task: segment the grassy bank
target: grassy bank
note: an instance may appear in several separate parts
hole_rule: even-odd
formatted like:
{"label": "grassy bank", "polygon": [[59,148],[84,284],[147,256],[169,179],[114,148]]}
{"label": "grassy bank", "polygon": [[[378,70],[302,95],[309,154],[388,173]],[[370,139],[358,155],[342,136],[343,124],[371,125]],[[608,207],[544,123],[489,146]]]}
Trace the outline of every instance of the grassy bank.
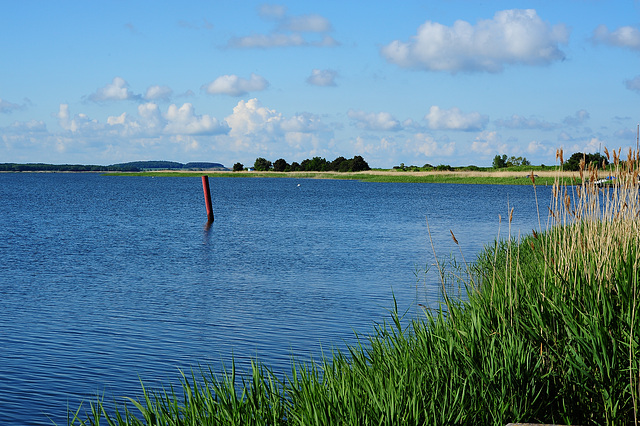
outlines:
{"label": "grassy bank", "polygon": [[[311,365],[299,365],[286,377],[278,377],[259,364],[242,379],[233,368],[226,375],[206,370],[183,376],[183,388],[163,391],[144,391],[144,398],[119,404],[118,413],[108,415],[100,399],[79,410],[70,424],[94,424],[102,417],[117,425],[160,424],[279,424],[283,425],[374,424],[435,424],[504,425],[511,422],[578,424],[636,424],[640,390],[640,328],[638,324],[640,237],[638,186],[638,157],[616,164],[616,185],[599,190],[590,182],[595,170],[583,170],[584,183],[578,187],[556,184],[547,222],[531,235],[516,240],[510,234],[510,211],[500,225],[503,238],[482,252],[475,263],[448,271],[438,266],[444,300],[439,310],[429,310],[406,325],[396,314],[360,345]],[[446,290],[462,285],[469,297],[457,298]]]}
{"label": "grassy bank", "polygon": [[[347,172],[342,173],[330,172],[211,172],[204,171],[198,172],[159,171],[122,173],[118,172],[108,173],[109,176],[199,177],[205,174],[213,178],[277,178],[354,180],[370,182],[407,183],[441,183],[466,184],[532,185],[529,175],[533,172],[536,177],[538,185],[553,185],[556,176],[548,171],[520,170],[514,168],[514,170],[482,171],[412,171],[380,170],[353,173]],[[567,173],[567,176],[573,176],[573,173]]]}

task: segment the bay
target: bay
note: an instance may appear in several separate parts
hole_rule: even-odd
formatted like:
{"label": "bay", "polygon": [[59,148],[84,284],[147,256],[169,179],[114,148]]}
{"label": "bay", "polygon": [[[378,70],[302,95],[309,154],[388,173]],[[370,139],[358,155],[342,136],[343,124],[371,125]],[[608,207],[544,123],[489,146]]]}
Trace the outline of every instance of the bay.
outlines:
{"label": "bay", "polygon": [[[76,409],[80,402],[104,394],[108,398],[140,395],[140,379],[152,387],[178,383],[179,371],[208,365],[218,372],[235,360],[239,371],[248,371],[250,359],[258,359],[277,372],[288,373],[293,357],[304,362],[356,342],[355,332],[369,334],[375,325],[388,320],[395,300],[408,317],[422,315],[418,303],[437,304],[439,287],[426,219],[439,259],[462,255],[471,262],[484,245],[507,233],[509,209],[514,208],[511,234],[538,229],[538,217],[533,188],[519,186],[377,183],[351,181],[248,178],[211,178],[215,222],[207,228],[201,180],[193,177],[117,177],[92,174],[0,174],[0,424],[65,424],[67,407]],[[550,188],[537,188],[543,214],[550,198]],[[454,233],[461,247],[454,245],[450,232]]]}

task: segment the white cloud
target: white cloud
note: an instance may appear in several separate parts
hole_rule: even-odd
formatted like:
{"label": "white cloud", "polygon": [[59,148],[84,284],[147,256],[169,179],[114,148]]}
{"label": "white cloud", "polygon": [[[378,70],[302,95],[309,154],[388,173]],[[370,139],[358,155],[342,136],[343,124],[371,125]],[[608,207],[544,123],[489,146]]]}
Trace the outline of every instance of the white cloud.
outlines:
{"label": "white cloud", "polygon": [[526,152],[530,154],[540,157],[551,157],[555,152],[557,148],[556,146],[552,146],[549,142],[543,142],[532,140],[527,146]]}
{"label": "white cloud", "polygon": [[172,89],[166,86],[153,85],[155,86],[150,86],[147,90],[145,96],[144,94],[144,99],[149,100],[161,100],[168,101],[173,93]]}
{"label": "white cloud", "polygon": [[166,113],[162,114],[157,104],[149,102],[138,106],[138,117],[132,117],[126,113],[116,116],[109,116],[106,123],[118,130],[120,135],[125,136],[154,137],[160,135],[210,135],[223,134],[229,131],[227,123],[209,115],[196,115],[195,109],[191,103],[186,103],[179,107],[173,103],[169,106]]}
{"label": "white cloud", "polygon": [[112,101],[135,100],[140,99],[140,95],[136,95],[130,91],[128,83],[122,77],[115,77],[112,82],[99,89],[88,97],[91,101],[97,102]]}
{"label": "white cloud", "polygon": [[484,131],[477,135],[471,146],[471,151],[479,153],[483,155],[493,155],[496,153],[502,153],[506,152],[508,147],[502,140],[499,134],[495,131]]}
{"label": "white cloud", "polygon": [[308,77],[306,81],[312,85],[325,87],[330,86],[336,87],[335,78],[339,75],[336,71],[328,69],[324,70],[317,69],[313,69],[311,76]]}
{"label": "white cloud", "polygon": [[68,104],[60,104],[57,116],[59,125],[65,130],[75,133],[83,131],[95,131],[101,129],[103,126],[96,120],[90,119],[86,114],[80,113],[72,117],[71,116]]}
{"label": "white cloud", "polygon": [[280,25],[280,29],[293,32],[315,32],[319,33],[328,32],[332,30],[330,22],[322,16],[315,14],[310,14],[308,15],[293,16],[284,19]]}
{"label": "white cloud", "polygon": [[633,91],[640,92],[640,75],[637,76],[630,80],[626,80],[625,83],[626,88]]}
{"label": "white cloud", "polygon": [[396,131],[402,129],[400,122],[394,118],[391,114],[386,112],[372,113],[368,113],[361,111],[349,110],[347,115],[351,119],[355,121],[355,125],[361,129],[379,131]]}
{"label": "white cloud", "polygon": [[428,122],[429,127],[433,130],[454,130],[471,131],[482,130],[486,125],[488,121],[488,117],[477,112],[474,112],[466,114],[462,113],[459,108],[456,107],[446,110],[441,109],[437,106],[432,106],[425,118]]}
{"label": "white cloud", "polygon": [[[266,48],[300,46],[332,47],[340,44],[326,33],[332,31],[332,25],[328,19],[318,14],[312,14],[293,16],[287,16],[285,7],[278,5],[261,5],[257,13],[264,19],[275,22],[277,26],[268,34],[255,34],[247,36],[233,37],[228,40],[227,47],[236,48]],[[303,36],[304,32],[323,36],[318,40],[308,39]]]}
{"label": "white cloud", "polygon": [[164,129],[165,133],[174,134],[191,135],[216,134],[227,133],[228,129],[226,123],[221,123],[214,117],[207,115],[196,115],[194,107],[191,103],[185,103],[179,108],[174,104],[170,105],[165,116],[167,123]]}
{"label": "white cloud", "polygon": [[612,32],[610,32],[606,25],[600,25],[594,30],[592,40],[597,43],[603,43],[608,45],[632,49],[633,50],[640,50],[640,30],[637,28],[629,26],[624,26],[619,28]]}
{"label": "white cloud", "polygon": [[418,28],[418,33],[407,42],[396,40],[381,49],[381,54],[390,62],[406,68],[421,69],[431,71],[447,71],[453,73],[461,71],[472,72],[499,72],[508,64],[545,65],[564,58],[564,53],[559,49],[559,44],[567,44],[569,37],[569,29],[563,24],[553,26],[541,20],[534,9],[521,10],[514,9],[497,12],[492,19],[479,21],[475,26],[465,21],[458,20],[450,27],[431,21],[426,22]]}
{"label": "white cloud", "polygon": [[558,128],[560,126],[557,124],[544,121],[532,117],[528,118],[513,114],[509,119],[505,120],[500,119],[495,121],[496,126],[504,127],[512,129],[529,129],[550,130]]}
{"label": "white cloud", "polygon": [[217,78],[212,82],[201,87],[206,92],[213,95],[218,94],[225,94],[231,96],[242,96],[250,92],[261,91],[266,89],[270,84],[261,76],[252,73],[249,80],[236,76],[238,75],[224,75]]}
{"label": "white cloud", "polygon": [[271,135],[275,133],[279,133],[280,125],[283,120],[282,114],[262,106],[260,102],[255,98],[245,101],[239,101],[237,105],[233,108],[233,113],[225,119],[231,128],[230,135],[235,137],[261,133]]}
{"label": "white cloud", "polygon": [[424,155],[428,159],[431,157],[441,158],[442,157],[451,157],[456,151],[456,143],[452,141],[438,143],[434,137],[428,134],[422,133],[415,134],[408,142],[406,146],[410,152]]}
{"label": "white cloud", "polygon": [[266,154],[274,150],[278,152],[277,156],[284,157],[289,153],[289,158],[319,155],[323,152],[323,146],[327,146],[331,139],[332,133],[321,121],[319,117],[313,114],[307,113],[298,114],[289,118],[285,117],[275,110],[263,106],[256,98],[245,101],[241,100],[234,108],[232,114],[225,118],[230,128],[229,135],[230,142],[224,145],[235,151],[241,151]]}
{"label": "white cloud", "polygon": [[308,133],[320,130],[325,131],[327,128],[321,121],[319,116],[309,113],[300,113],[290,118],[282,120],[281,128],[285,132]]}

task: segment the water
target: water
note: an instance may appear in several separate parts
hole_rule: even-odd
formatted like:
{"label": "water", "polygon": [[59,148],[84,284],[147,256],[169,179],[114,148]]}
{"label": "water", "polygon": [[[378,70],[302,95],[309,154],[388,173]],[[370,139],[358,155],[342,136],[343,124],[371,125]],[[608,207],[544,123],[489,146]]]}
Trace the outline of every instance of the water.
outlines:
{"label": "water", "polygon": [[[417,287],[416,271],[434,262],[425,217],[429,223],[438,257],[459,253],[449,234],[452,229],[468,261],[498,235],[498,216],[508,217],[508,206],[515,207],[512,233],[539,227],[532,187],[472,185],[363,183],[352,181],[281,179],[211,179],[215,221],[208,230],[200,178],[107,177],[94,174],[0,174],[0,424],[65,424],[67,406],[75,409],[80,402],[105,393],[108,398],[140,395],[139,378],[154,387],[178,382],[180,369],[211,365],[217,371],[235,359],[240,371],[248,371],[249,360],[257,358],[279,373],[289,371],[292,357],[303,361],[355,342],[354,332],[369,333],[375,324],[387,320],[395,295],[400,310],[418,315],[417,302],[437,301],[438,278],[430,272]],[[542,212],[546,212],[549,188],[537,188]],[[503,219],[502,234],[508,229]]]}

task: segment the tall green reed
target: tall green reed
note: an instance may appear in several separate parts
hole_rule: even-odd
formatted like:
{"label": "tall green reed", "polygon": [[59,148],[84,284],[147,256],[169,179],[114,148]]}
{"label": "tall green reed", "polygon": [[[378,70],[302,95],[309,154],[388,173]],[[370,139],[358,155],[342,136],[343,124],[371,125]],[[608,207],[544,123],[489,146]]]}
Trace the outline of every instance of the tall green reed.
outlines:
{"label": "tall green reed", "polygon": [[[75,412],[68,424],[98,425],[102,418],[110,425],[184,425],[207,424],[236,425],[421,424],[502,425],[512,422],[583,424],[636,424],[640,391],[640,344],[638,320],[640,242],[638,190],[638,153],[629,153],[627,161],[620,161],[620,151],[614,153],[613,167],[606,172],[616,177],[614,186],[599,188],[596,184],[603,169],[583,163],[581,184],[556,180],[546,226],[525,237],[511,235],[513,209],[508,210],[506,235],[487,247],[473,264],[462,263],[446,268],[437,260],[443,303],[412,319],[403,318],[396,309],[389,322],[376,326],[371,334],[343,352],[337,350],[319,362],[293,363],[290,375],[280,378],[257,362],[247,376],[240,376],[233,367],[219,376],[208,369],[182,377],[181,389],[150,391],[143,387],[140,400],[129,399],[109,411],[100,397],[89,405],[87,413]],[[454,289],[465,288],[463,297]]]}

